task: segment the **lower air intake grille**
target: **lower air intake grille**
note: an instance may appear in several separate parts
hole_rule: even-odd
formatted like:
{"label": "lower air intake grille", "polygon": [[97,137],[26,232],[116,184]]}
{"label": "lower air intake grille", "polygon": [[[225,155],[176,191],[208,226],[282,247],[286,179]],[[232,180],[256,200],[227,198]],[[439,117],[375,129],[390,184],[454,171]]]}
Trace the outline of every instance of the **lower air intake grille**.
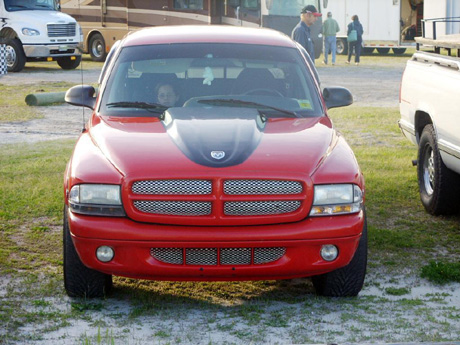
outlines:
{"label": "lower air intake grille", "polygon": [[255,248],[254,251],[254,264],[260,264],[269,263],[277,260],[281,258],[285,254],[286,250],[284,247],[276,247],[274,248]]}
{"label": "lower air intake grille", "polygon": [[220,252],[220,261],[221,265],[247,265],[251,264],[251,248],[222,248]]}
{"label": "lower air intake grille", "polygon": [[186,248],[186,265],[217,265],[217,248]]}
{"label": "lower air intake grille", "polygon": [[[184,260],[186,265],[218,266],[218,248],[185,248],[185,260],[184,259],[184,250],[181,248],[151,248],[150,253],[152,257],[161,262],[169,264],[184,265]],[[286,248],[282,247],[274,247],[269,248],[240,248],[220,248],[220,265],[236,265],[267,264],[278,260],[286,253]]]}
{"label": "lower air intake grille", "polygon": [[180,248],[151,248],[151,256],[158,260],[159,261],[166,263],[173,264],[183,264],[183,250]]}
{"label": "lower air intake grille", "polygon": [[181,201],[134,201],[134,205],[136,209],[142,212],[153,214],[171,215],[188,216],[203,216],[211,214],[211,202],[203,202]]}

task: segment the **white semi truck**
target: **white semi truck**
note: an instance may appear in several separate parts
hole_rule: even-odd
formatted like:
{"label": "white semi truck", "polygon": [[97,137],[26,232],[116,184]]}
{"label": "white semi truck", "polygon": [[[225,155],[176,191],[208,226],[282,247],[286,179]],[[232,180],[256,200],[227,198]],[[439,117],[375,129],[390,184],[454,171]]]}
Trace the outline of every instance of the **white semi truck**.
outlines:
{"label": "white semi truck", "polygon": [[79,48],[82,40],[81,28],[74,18],[59,11],[59,1],[53,0],[0,0],[0,35],[6,43],[6,59],[9,72],[20,72],[27,61],[56,61],[62,69],[74,69],[79,66],[81,59]]}

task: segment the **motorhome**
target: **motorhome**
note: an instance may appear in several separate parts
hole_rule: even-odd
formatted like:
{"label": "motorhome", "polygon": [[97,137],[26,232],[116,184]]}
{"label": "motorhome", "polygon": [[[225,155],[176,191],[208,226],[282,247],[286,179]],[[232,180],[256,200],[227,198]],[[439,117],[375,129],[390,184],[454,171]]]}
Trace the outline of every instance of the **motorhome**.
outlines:
{"label": "motorhome", "polygon": [[[149,26],[180,25],[202,25],[219,24],[252,27],[266,27],[275,29],[289,35],[300,19],[300,11],[304,6],[312,4],[320,11],[327,0],[208,0],[158,0],[154,1],[146,0],[61,0],[62,11],[71,15],[78,20],[82,27],[84,39],[83,44],[84,52],[89,53],[94,61],[103,61],[113,44],[127,33],[138,28]],[[315,51],[318,58],[322,51],[321,23],[319,19],[312,28],[312,37],[315,43]]]}

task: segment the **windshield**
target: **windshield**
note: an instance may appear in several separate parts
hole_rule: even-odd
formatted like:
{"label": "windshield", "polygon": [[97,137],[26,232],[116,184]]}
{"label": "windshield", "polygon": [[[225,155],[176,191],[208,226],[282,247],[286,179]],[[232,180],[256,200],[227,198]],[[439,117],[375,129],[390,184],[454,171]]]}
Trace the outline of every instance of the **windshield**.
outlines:
{"label": "windshield", "polygon": [[7,11],[12,11],[33,10],[58,10],[58,0],[4,0],[5,7]]}
{"label": "windshield", "polygon": [[320,9],[319,5],[318,0],[267,0],[267,9],[269,10],[269,14],[272,15],[295,16],[300,17],[300,10],[304,7],[308,5],[313,5],[317,8],[318,12]]}
{"label": "windshield", "polygon": [[123,48],[114,65],[102,97],[100,112],[105,115],[116,116],[158,116],[171,107],[227,107],[254,108],[267,117],[303,117],[322,116],[323,112],[314,80],[301,54],[297,49],[259,45],[231,44],[191,44],[181,44],[138,46]]}

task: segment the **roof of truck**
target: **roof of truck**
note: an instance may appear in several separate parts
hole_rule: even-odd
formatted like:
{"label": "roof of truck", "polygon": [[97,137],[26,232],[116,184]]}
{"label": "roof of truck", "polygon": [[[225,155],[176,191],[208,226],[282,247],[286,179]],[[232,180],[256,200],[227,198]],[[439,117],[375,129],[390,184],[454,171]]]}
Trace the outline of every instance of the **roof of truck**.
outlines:
{"label": "roof of truck", "polygon": [[161,26],[141,29],[133,32],[126,37],[123,43],[124,46],[129,46],[151,44],[190,43],[237,43],[248,44],[271,45],[289,47],[295,47],[295,42],[288,36],[280,32],[271,29],[261,28],[256,28],[238,27],[222,25],[196,25],[194,26]]}

